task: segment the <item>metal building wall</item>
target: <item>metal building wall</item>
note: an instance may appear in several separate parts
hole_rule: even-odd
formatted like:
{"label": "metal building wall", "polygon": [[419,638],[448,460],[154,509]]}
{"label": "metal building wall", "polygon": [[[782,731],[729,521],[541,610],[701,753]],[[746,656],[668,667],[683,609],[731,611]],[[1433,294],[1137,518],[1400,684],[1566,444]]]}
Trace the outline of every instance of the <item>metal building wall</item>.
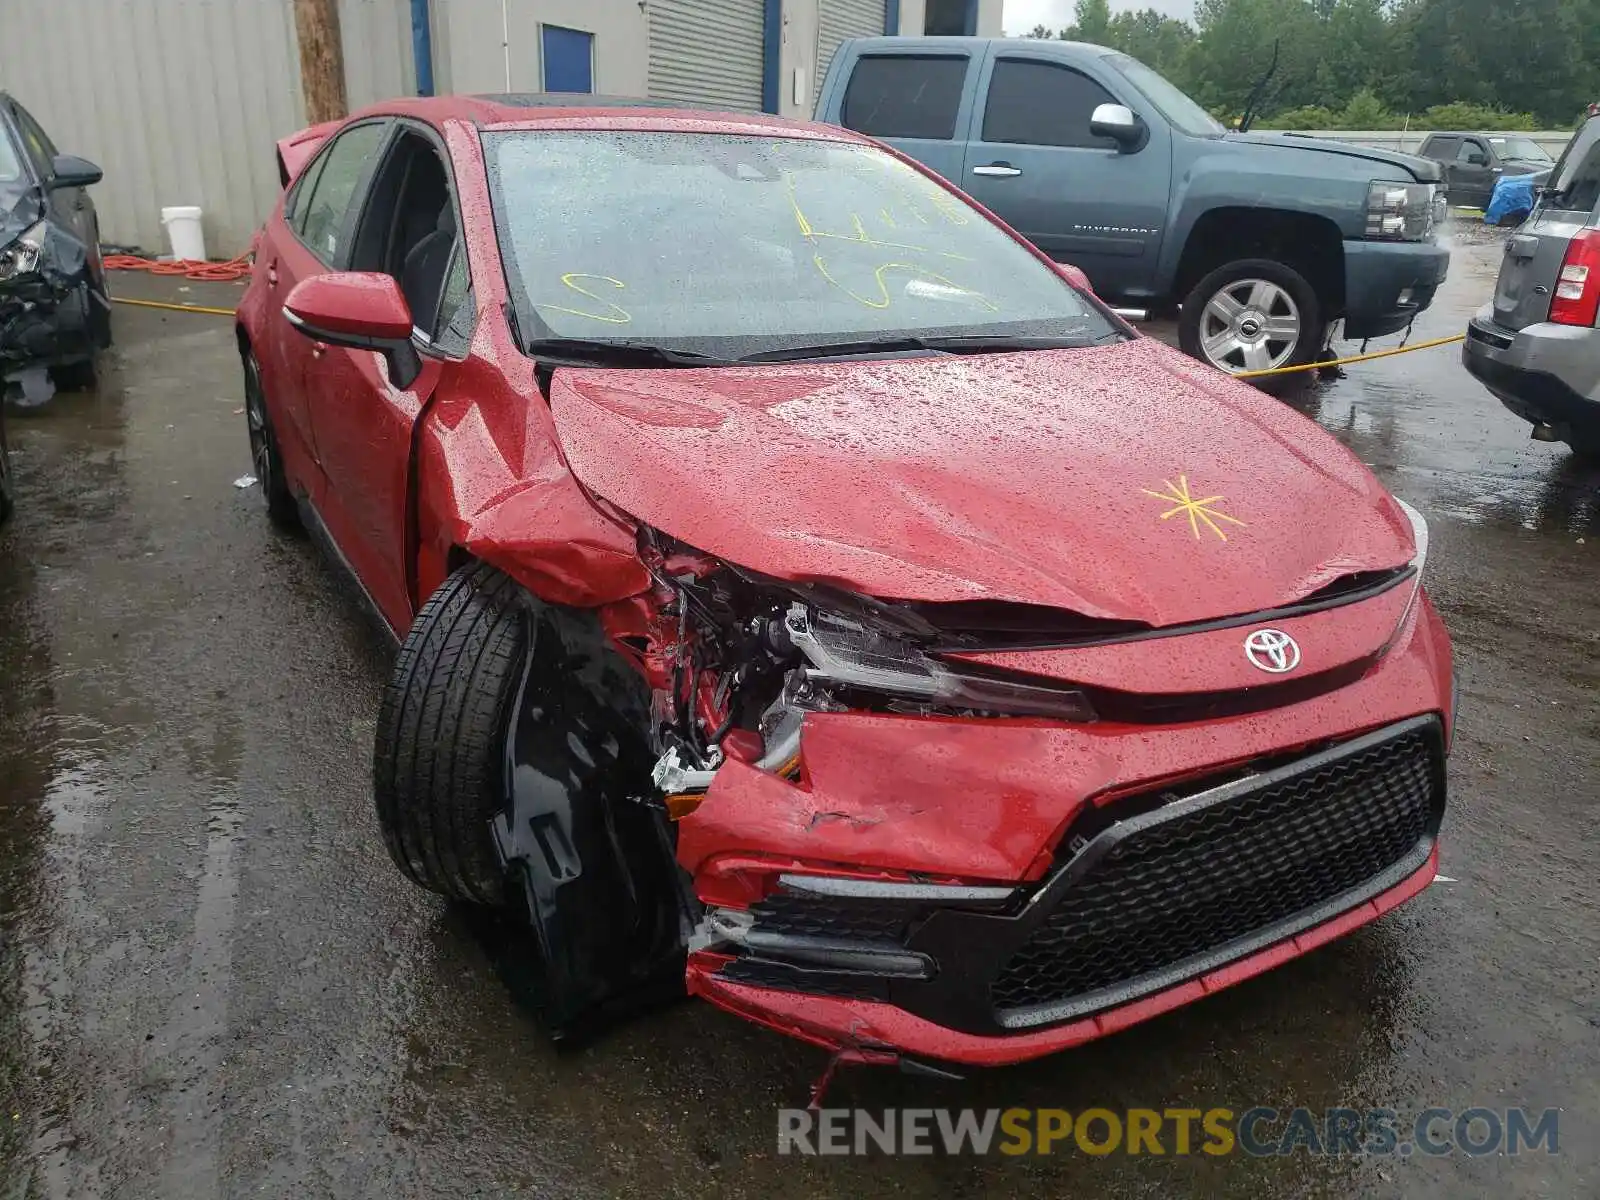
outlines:
{"label": "metal building wall", "polygon": [[[104,240],[164,253],[165,237],[159,219],[162,206],[194,203],[204,208],[207,249],[214,257],[240,253],[279,195],[273,142],[304,125],[291,0],[0,0],[0,84],[36,115],[63,152],[86,156],[105,170],[105,181],[94,190]],[[408,0],[340,0],[348,95],[353,107],[413,89]]]}

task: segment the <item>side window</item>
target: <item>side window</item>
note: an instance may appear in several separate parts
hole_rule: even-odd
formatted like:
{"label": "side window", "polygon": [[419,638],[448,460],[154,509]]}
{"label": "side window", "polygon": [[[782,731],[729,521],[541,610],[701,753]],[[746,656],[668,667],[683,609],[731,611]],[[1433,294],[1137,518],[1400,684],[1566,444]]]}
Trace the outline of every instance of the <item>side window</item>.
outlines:
{"label": "side window", "polygon": [[1472,139],[1464,139],[1461,144],[1457,156],[1457,161],[1462,164],[1483,164],[1488,162],[1488,154],[1482,143]]}
{"label": "side window", "polygon": [[53,161],[57,154],[57,150],[48,136],[30,114],[20,105],[14,105],[14,110],[24,145],[28,153],[35,161],[37,169],[42,177],[47,178],[53,175]]}
{"label": "side window", "polygon": [[1422,156],[1442,161],[1454,160],[1458,150],[1458,139],[1450,137],[1437,136],[1429,139],[1421,151]]}
{"label": "side window", "polygon": [[1552,174],[1552,182],[1546,203],[1561,210],[1593,212],[1600,197],[1600,121],[1591,117],[1572,139]]}
{"label": "side window", "polygon": [[1000,58],[993,68],[983,124],[983,141],[992,142],[1067,147],[1116,149],[1115,141],[1090,136],[1090,118],[1097,105],[1117,102],[1103,87],[1086,76],[1065,66],[1031,60]]}
{"label": "side window", "polygon": [[840,120],[845,127],[876,137],[952,140],[969,64],[967,57],[868,56],[858,59],[847,87]]}
{"label": "side window", "polygon": [[352,127],[338,136],[321,156],[323,161],[314,184],[297,204],[295,228],[308,248],[328,265],[337,265],[341,261],[350,222],[348,218],[358,187],[365,178],[381,147],[387,127],[380,122]]}
{"label": "side window", "polygon": [[465,354],[470,341],[474,315],[470,303],[471,283],[465,245],[458,239],[454,246],[450,269],[445,281],[436,326],[432,333],[433,344],[440,350],[452,354]]}
{"label": "side window", "polygon": [[312,161],[292,184],[290,192],[285,204],[285,219],[294,231],[303,237],[303,219],[306,208],[304,201],[314,188],[325,160],[319,157]]}

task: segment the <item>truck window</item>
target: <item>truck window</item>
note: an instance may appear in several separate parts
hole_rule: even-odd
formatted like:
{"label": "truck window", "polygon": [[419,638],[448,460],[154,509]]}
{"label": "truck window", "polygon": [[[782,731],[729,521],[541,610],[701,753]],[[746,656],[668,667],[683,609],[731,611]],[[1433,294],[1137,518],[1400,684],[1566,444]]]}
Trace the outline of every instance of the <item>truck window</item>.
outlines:
{"label": "truck window", "polygon": [[1593,211],[1600,196],[1600,119],[1590,118],[1573,138],[1552,173],[1547,203],[1551,207],[1572,211]]}
{"label": "truck window", "polygon": [[1488,154],[1482,143],[1474,139],[1464,139],[1461,144],[1456,157],[1457,161],[1463,164],[1472,164],[1476,155],[1479,164],[1488,162]]}
{"label": "truck window", "polygon": [[863,56],[855,64],[842,106],[841,123],[848,128],[876,137],[952,140],[969,62],[966,56]]}
{"label": "truck window", "polygon": [[1090,136],[1090,117],[1097,105],[1117,102],[1103,87],[1079,72],[1064,66],[1032,60],[1001,58],[995,64],[989,88],[983,125],[983,140],[989,142],[1071,147],[1117,149],[1114,140]]}
{"label": "truck window", "polygon": [[1458,150],[1459,138],[1444,136],[1430,137],[1420,151],[1421,155],[1438,160],[1453,160],[1456,156]]}

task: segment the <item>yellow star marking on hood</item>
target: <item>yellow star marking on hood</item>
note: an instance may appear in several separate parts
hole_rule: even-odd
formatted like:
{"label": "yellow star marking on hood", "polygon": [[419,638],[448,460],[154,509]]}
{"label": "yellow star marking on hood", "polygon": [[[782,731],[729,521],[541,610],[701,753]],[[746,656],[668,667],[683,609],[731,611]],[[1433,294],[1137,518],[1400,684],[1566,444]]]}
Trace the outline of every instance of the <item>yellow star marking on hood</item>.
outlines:
{"label": "yellow star marking on hood", "polygon": [[1186,515],[1196,541],[1200,539],[1202,525],[1226,543],[1227,537],[1218,521],[1244,527],[1245,523],[1215,508],[1225,497],[1218,495],[1197,497],[1192,494],[1186,475],[1179,475],[1177,485],[1168,480],[1163,480],[1166,491],[1142,489],[1146,495],[1171,503],[1175,506],[1160,514],[1160,518],[1164,521],[1180,514]]}

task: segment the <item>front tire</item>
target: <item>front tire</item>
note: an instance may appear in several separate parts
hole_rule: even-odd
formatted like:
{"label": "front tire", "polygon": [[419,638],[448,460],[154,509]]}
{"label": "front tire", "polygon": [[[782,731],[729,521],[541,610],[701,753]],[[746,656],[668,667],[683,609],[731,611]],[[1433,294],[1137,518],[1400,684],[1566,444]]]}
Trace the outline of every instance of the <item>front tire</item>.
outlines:
{"label": "front tire", "polygon": [[505,739],[523,667],[527,632],[516,583],[486,564],[473,564],[454,572],[421,609],[402,648],[385,692],[378,720],[374,765],[374,788],[378,819],[390,855],[402,872],[417,885],[455,900],[481,905],[502,904],[505,878],[492,842],[491,822],[505,807]]}
{"label": "front tire", "polygon": [[14,500],[13,481],[3,409],[0,409],[0,524],[4,523],[10,516],[14,508]]}
{"label": "front tire", "polygon": [[[1184,298],[1179,324],[1180,346],[1187,354],[1231,374],[1302,365],[1314,361],[1322,349],[1326,325],[1316,292],[1302,274],[1285,264],[1265,259],[1246,259],[1227,263],[1204,276]],[[1293,376],[1269,376],[1255,382],[1268,389]]]}
{"label": "front tire", "polygon": [[245,393],[245,411],[253,469],[265,499],[269,520],[281,529],[292,530],[300,527],[299,511],[287,482],[282,455],[272,422],[258,363],[251,351],[245,350],[242,357]]}

